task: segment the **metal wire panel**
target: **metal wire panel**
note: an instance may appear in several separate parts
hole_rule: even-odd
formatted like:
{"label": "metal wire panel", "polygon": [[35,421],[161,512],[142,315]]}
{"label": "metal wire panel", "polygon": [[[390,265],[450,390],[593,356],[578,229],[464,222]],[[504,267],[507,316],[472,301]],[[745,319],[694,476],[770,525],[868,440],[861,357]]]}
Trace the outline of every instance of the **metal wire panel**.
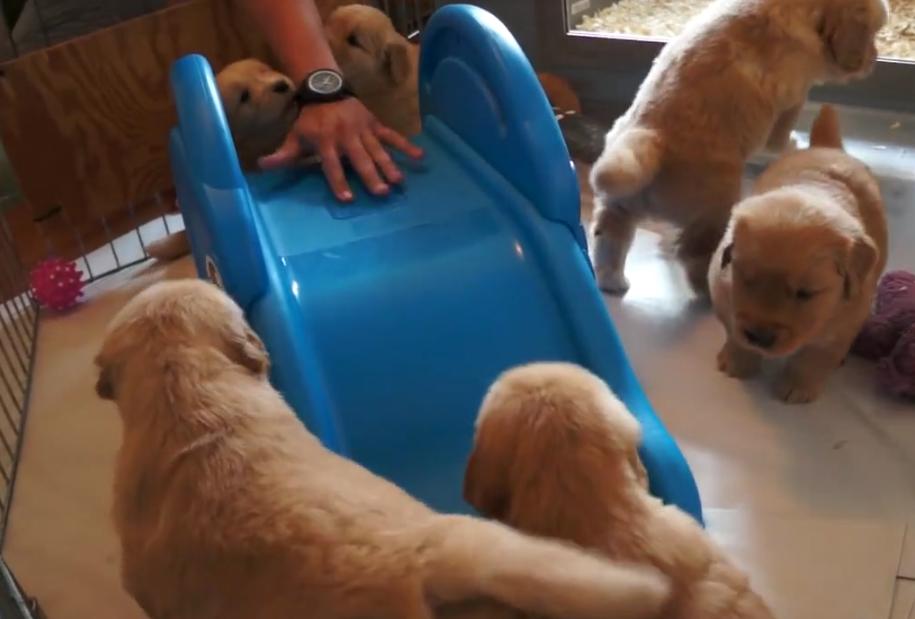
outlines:
{"label": "metal wire panel", "polygon": [[423,27],[439,3],[434,0],[380,0],[379,7],[390,16],[395,27],[401,34],[410,38],[415,38],[417,34]]}
{"label": "metal wire panel", "polygon": [[10,503],[14,487],[25,417],[28,405],[37,330],[38,308],[28,291],[25,271],[16,253],[7,226],[0,226],[0,299],[4,299],[0,307],[0,544],[5,533]]}
{"label": "metal wire panel", "polygon": [[47,619],[36,601],[24,594],[19,584],[3,560],[0,558],[0,619]]}
{"label": "metal wire panel", "polygon": [[[92,229],[62,206],[56,205],[35,216],[24,203],[3,151],[0,147],[0,548],[5,534],[11,500],[13,495],[31,384],[39,313],[37,304],[29,292],[28,269],[40,259],[48,256],[73,257],[89,282],[146,260],[149,244],[183,228],[183,222],[174,207],[174,197],[171,193],[159,194],[142,204],[127,204],[121,209],[100,210]],[[25,0],[21,11],[0,11],[0,63],[22,55],[160,8],[166,0],[79,0],[79,11],[66,12],[61,2],[54,3],[47,0]],[[384,0],[379,4],[391,17],[398,31],[411,38],[417,35],[437,5],[433,0]],[[0,558],[0,617],[38,618],[43,616],[34,601],[23,596],[15,580]],[[23,257],[22,246],[38,249]],[[122,213],[121,220],[114,221],[112,213]],[[0,64],[0,80],[4,79],[4,67]],[[25,218],[12,215],[30,212]]]}

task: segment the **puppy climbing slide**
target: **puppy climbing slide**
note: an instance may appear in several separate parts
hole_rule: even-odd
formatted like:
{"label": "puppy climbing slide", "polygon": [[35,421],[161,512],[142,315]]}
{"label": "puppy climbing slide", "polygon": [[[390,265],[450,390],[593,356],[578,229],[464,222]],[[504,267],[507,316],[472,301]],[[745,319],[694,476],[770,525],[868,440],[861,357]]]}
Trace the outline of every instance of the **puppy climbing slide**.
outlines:
{"label": "puppy climbing slide", "polygon": [[464,466],[471,447],[475,414],[488,385],[506,368],[535,360],[566,360],[580,363],[604,378],[644,425],[643,455],[653,493],[702,519],[694,478],[676,444],[654,413],[633,372],[595,284],[585,250],[576,179],[556,121],[528,61],[506,28],[489,13],[469,5],[451,5],[436,12],[424,33],[419,75],[424,131],[415,139],[427,152],[422,164],[406,162],[406,187],[381,200],[358,190],[354,205],[340,205],[333,199],[319,172],[241,173],[210,67],[201,56],[188,56],[175,64],[172,80],[179,121],[171,136],[170,151],[176,185],[199,273],[218,281],[239,303],[271,353],[273,382],[312,431],[331,448],[350,457],[442,511],[469,511],[461,496]]}

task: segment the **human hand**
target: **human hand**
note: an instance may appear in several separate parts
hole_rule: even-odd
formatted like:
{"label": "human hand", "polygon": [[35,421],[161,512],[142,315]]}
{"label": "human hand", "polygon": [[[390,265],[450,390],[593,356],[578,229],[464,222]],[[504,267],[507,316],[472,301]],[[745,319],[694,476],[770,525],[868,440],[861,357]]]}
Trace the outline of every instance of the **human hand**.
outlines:
{"label": "human hand", "polygon": [[370,192],[376,195],[386,195],[390,190],[390,185],[403,182],[403,175],[382,145],[387,145],[403,152],[414,159],[422,158],[423,151],[395,131],[381,124],[357,98],[348,98],[339,101],[304,106],[285,141],[276,152],[261,158],[258,163],[262,169],[273,169],[294,165],[304,154],[316,150],[321,159],[321,165],[330,188],[339,200],[347,202],[354,198],[344,174],[341,157],[346,156]]}

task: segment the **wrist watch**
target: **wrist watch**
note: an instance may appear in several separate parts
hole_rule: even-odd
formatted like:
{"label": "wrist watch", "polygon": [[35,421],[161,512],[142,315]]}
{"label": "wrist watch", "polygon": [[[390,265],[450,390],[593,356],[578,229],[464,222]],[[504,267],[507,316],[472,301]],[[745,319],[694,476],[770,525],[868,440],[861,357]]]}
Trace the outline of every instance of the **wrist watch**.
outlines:
{"label": "wrist watch", "polygon": [[296,102],[301,106],[313,104],[329,103],[355,96],[347,86],[343,77],[338,71],[331,69],[319,69],[312,72],[305,78],[297,89],[295,95]]}

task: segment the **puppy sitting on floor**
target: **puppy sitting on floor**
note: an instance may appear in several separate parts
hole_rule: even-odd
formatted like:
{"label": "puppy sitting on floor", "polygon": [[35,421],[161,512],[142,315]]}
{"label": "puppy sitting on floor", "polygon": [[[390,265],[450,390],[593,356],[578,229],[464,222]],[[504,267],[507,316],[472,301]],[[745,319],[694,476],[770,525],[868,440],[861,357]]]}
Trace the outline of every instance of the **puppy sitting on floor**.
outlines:
{"label": "puppy sitting on floor", "polygon": [[[256,169],[258,158],[273,153],[282,144],[297,117],[299,108],[294,99],[294,86],[289,78],[256,59],[246,59],[226,65],[216,76],[217,86],[242,169],[247,170]],[[169,235],[147,247],[150,256],[164,261],[177,259],[191,251],[186,231],[181,231]]]}
{"label": "puppy sitting on floor", "polygon": [[697,522],[674,506],[666,506],[648,493],[646,476],[637,452],[641,437],[641,426],[601,379],[578,366],[562,363],[537,363],[507,371],[496,381],[485,398],[477,420],[475,442],[465,476],[465,499],[483,514],[537,536],[573,542],[583,548],[596,550],[614,559],[652,565],[671,577],[675,593],[662,614],[665,619],[771,619],[772,615],[761,598],[751,589],[747,578],[706,535]]}
{"label": "puppy sitting on floor", "polygon": [[623,293],[629,288],[623,269],[638,221],[648,217],[666,220],[681,229],[676,251],[696,292],[705,293],[709,261],[723,233],[732,207],[740,198],[744,162],[763,146],[780,151],[789,141],[791,131],[813,83],[839,82],[867,75],[876,60],[875,35],[888,18],[886,0],[716,0],[662,50],[631,106],[607,134],[604,152],[592,168],[591,181],[599,201],[592,230],[592,255],[599,284],[606,292]]}
{"label": "puppy sitting on floor", "polygon": [[320,445],[267,380],[268,358],[261,341],[244,321],[241,309],[216,287],[195,279],[155,284],[130,301],[112,322],[97,359],[99,396],[115,400],[123,423],[123,438],[116,465],[114,519],[122,544],[122,576],[125,587],[152,619],[234,619],[311,617],[317,619],[418,619],[501,616],[511,610],[559,619],[656,618],[669,592],[665,579],[654,570],[614,564],[560,543],[531,538],[498,524],[471,517],[438,515],[392,484]]}
{"label": "puppy sitting on floor", "polygon": [[382,124],[406,136],[416,135],[421,129],[418,94],[418,71],[419,49],[396,31],[389,17],[381,11],[371,6],[353,4],[336,8],[325,21],[325,32],[335,58],[351,89]]}
{"label": "puppy sitting on floor", "polygon": [[776,385],[776,396],[789,403],[804,403],[817,399],[832,372],[842,364],[870,311],[879,275],[885,267],[887,252],[887,227],[879,185],[866,166],[843,151],[837,115],[833,107],[824,105],[811,131],[810,148],[785,155],[770,166],[757,180],[752,195],[735,207],[730,224],[710,266],[709,281],[715,312],[727,331],[727,339],[718,356],[718,367],[732,377],[747,378],[759,372],[763,357],[787,359]]}

